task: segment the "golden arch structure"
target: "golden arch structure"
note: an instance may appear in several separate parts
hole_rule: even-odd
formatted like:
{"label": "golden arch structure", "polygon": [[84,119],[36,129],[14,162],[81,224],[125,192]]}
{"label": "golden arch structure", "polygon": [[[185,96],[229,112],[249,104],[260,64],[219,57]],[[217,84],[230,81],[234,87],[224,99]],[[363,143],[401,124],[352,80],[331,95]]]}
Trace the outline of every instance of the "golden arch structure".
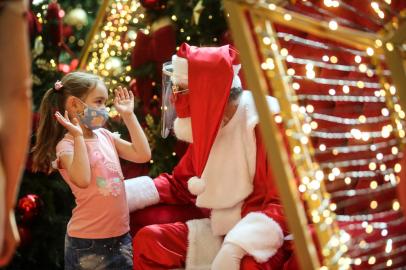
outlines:
{"label": "golden arch structure", "polygon": [[[384,269],[404,267],[406,263],[402,258],[404,231],[388,236],[389,227],[404,223],[395,191],[400,166],[401,150],[405,134],[404,127],[405,114],[402,109],[406,106],[406,78],[403,65],[402,44],[406,39],[402,11],[378,32],[364,31],[340,25],[335,21],[324,21],[301,13],[294,5],[301,1],[243,1],[225,0],[224,3],[235,43],[239,50],[248,88],[252,90],[261,121],[261,127],[272,167],[279,169],[274,172],[290,228],[293,234],[298,261],[302,269]],[[281,114],[273,117],[264,99],[271,91],[281,104]],[[355,65],[341,64],[340,54],[348,60],[348,55],[355,57]],[[372,195],[380,192],[390,194],[386,201],[375,200]],[[379,223],[379,217],[397,213],[395,218]],[[316,242],[310,235],[309,226],[315,228]],[[384,1],[371,2],[372,7],[385,5]],[[310,58],[299,51],[304,48],[310,50]],[[317,241],[322,259],[318,259],[315,245]],[[315,58],[319,50],[326,53],[323,57]],[[288,141],[288,151],[283,144],[284,136]],[[323,1],[339,4],[347,4],[342,1]],[[277,124],[283,122],[283,135]],[[335,111],[325,104],[334,103]],[[371,113],[379,107],[381,114]],[[382,238],[370,237],[376,232]],[[363,151],[370,154],[359,158]],[[361,103],[365,110],[357,110]],[[383,148],[391,148],[390,152],[384,152]],[[303,1],[311,5],[316,1]],[[290,163],[294,164],[294,171]]]}

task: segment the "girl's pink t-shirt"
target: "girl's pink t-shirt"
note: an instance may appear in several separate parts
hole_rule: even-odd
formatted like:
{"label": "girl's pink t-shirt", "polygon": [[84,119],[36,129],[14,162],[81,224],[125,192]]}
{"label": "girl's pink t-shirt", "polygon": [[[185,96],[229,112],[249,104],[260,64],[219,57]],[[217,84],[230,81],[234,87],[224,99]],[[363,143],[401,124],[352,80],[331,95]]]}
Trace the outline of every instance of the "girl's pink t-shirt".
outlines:
{"label": "girl's pink t-shirt", "polygon": [[59,156],[66,154],[72,154],[74,149],[73,137],[68,134],[57,144],[56,149],[57,156],[56,165],[60,173],[71,189],[75,197],[76,206],[72,212],[72,216],[67,227],[67,232],[69,236],[73,237],[93,239],[108,238],[123,235],[129,231],[129,211],[127,203],[123,176],[119,160],[118,154],[115,147],[113,135],[109,130],[101,128],[94,131],[96,138],[92,139],[85,139],[91,170],[91,180],[90,185],[86,188],[80,188],[73,184],[69,178],[67,171],[59,166]]}

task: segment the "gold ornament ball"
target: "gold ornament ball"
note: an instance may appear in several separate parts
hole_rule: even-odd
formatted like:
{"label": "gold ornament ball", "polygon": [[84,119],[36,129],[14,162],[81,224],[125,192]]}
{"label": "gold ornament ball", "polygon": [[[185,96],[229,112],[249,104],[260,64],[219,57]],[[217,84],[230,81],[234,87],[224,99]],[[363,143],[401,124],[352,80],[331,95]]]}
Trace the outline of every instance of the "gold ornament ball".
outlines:
{"label": "gold ornament ball", "polygon": [[106,69],[111,75],[116,76],[117,76],[123,72],[122,60],[120,58],[116,57],[109,57],[105,62],[105,67]]}
{"label": "gold ornament ball", "polygon": [[127,33],[127,38],[128,36],[129,40],[133,41],[134,40],[137,38],[137,33],[133,30],[129,30]]}
{"label": "gold ornament ball", "polygon": [[81,8],[74,8],[65,16],[65,20],[66,24],[77,27],[82,27],[88,24],[88,17],[86,12]]}

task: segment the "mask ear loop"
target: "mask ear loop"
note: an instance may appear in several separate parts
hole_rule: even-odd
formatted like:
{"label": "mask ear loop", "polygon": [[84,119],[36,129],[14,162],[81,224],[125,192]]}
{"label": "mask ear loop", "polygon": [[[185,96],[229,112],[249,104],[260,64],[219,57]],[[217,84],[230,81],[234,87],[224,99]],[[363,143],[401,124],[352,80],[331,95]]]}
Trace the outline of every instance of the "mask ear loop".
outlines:
{"label": "mask ear loop", "polygon": [[79,98],[74,96],[75,99],[79,101],[80,101],[80,102],[84,107],[82,111],[77,113],[78,115],[83,117],[84,115],[84,113],[85,109],[89,106]]}

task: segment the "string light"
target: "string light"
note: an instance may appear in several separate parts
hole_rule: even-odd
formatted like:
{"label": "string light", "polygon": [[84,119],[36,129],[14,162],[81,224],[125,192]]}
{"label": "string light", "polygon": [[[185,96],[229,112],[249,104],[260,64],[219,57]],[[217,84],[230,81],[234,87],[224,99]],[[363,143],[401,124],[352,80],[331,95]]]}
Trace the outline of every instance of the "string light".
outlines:
{"label": "string light", "polygon": [[[117,0],[112,3],[107,10],[104,24],[94,36],[90,45],[92,49],[89,53],[90,57],[86,66],[86,70],[105,77],[106,85],[112,90],[120,83],[128,83],[131,78],[123,73],[131,70],[131,66],[123,66],[123,59],[128,58],[135,43],[130,40],[135,39],[136,33],[128,32],[128,26],[132,20],[135,24],[139,20],[137,16],[142,20],[145,14],[139,13],[140,4],[135,1],[130,2]],[[125,32],[128,40],[123,40],[122,36]],[[115,112],[113,109],[109,113],[112,118]],[[144,29],[145,34],[149,32],[149,29]]]}
{"label": "string light", "polygon": [[338,25],[336,21],[332,20],[329,22],[329,28],[334,31],[338,29]]}
{"label": "string light", "polygon": [[379,18],[384,19],[385,15],[385,14],[380,8],[378,3],[377,2],[373,2],[372,1],[371,6],[375,12],[376,12],[379,17]]}
{"label": "string light", "polygon": [[335,0],[324,0],[324,5],[326,5],[328,7],[333,7],[335,8],[339,7],[340,4],[339,1]]}
{"label": "string light", "polygon": [[[315,82],[319,84],[338,85],[344,85],[353,86],[361,88],[379,89],[381,87],[379,83],[370,82],[366,82],[350,80],[341,80],[325,78],[311,78],[313,82]],[[300,76],[293,76],[294,79],[301,80],[306,79],[306,77]],[[313,66],[309,66],[309,68],[311,67]]]}
{"label": "string light", "polygon": [[[385,98],[381,97],[367,96],[338,96],[322,95],[297,95],[298,99],[301,100],[325,101],[345,102],[349,102],[376,103],[383,103],[385,102]],[[383,116],[388,116],[389,112],[386,114],[382,113]]]}
{"label": "string light", "polygon": [[376,260],[377,259],[373,256],[371,256],[368,260],[368,264],[372,265],[375,264]]}
{"label": "string light", "polygon": [[377,162],[386,162],[394,160],[398,160],[402,155],[397,156],[389,155],[382,156],[384,155],[380,156],[378,156],[382,158],[380,160],[379,158],[373,159],[355,159],[343,161],[337,161],[333,162],[329,161],[325,162],[320,162],[320,166],[321,168],[342,167],[340,168],[346,167],[359,166],[363,166],[368,165],[369,169],[372,171],[376,170],[377,166]]}
{"label": "string light", "polygon": [[337,57],[333,55],[333,56],[330,57],[330,62],[334,64],[336,64],[338,62],[338,58]]}
{"label": "string light", "polygon": [[266,45],[270,45],[271,43],[271,39],[268,37],[264,37],[263,39],[263,43]]}
{"label": "string light", "polygon": [[275,10],[276,9],[276,5],[274,4],[269,4],[268,7],[270,10]]}
{"label": "string light", "polygon": [[370,48],[367,48],[366,52],[368,56],[370,56],[374,55],[374,51],[373,48],[369,47]]}
{"label": "string light", "polygon": [[339,46],[335,45],[328,44],[312,40],[303,38],[289,33],[282,32],[278,32],[277,37],[281,38],[294,44],[301,45],[308,47],[330,51],[340,51],[348,53],[357,56],[363,57],[368,56],[366,52],[364,51],[357,50]]}
{"label": "string light", "polygon": [[[292,63],[304,65],[311,63],[314,66],[333,70],[348,71],[360,71],[366,73],[364,72],[370,71],[374,76],[376,73],[376,71],[368,68],[366,64],[362,64],[357,68],[353,66],[336,64],[333,65],[322,62],[304,58],[294,57],[291,55],[287,55],[286,57],[286,61]],[[337,57],[333,56],[331,56],[331,63],[335,62],[336,63],[338,61]],[[329,58],[326,54],[324,57],[323,55],[323,61],[327,62],[330,61],[330,56]],[[385,75],[389,75],[391,74],[389,70],[384,70],[381,72]]]}

